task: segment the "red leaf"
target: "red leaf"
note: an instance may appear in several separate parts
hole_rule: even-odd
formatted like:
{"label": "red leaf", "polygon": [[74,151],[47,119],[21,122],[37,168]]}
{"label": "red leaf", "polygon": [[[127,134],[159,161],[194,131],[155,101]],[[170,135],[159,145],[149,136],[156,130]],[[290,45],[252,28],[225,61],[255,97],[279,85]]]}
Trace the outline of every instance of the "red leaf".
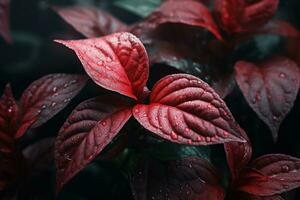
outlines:
{"label": "red leaf", "polygon": [[238,199],[247,200],[284,200],[281,196],[277,195],[273,196],[269,196],[263,197],[253,195],[246,193],[241,193],[240,192],[239,197]]}
{"label": "red leaf", "polygon": [[72,113],[64,124],[59,133],[55,146],[56,151],[55,155],[57,170],[57,191],[61,189],[63,185],[67,182],[81,170],[90,162],[111,142],[131,116],[131,109],[126,102],[121,99],[114,96],[104,96],[102,97],[94,98],[81,103]]}
{"label": "red leaf", "polygon": [[12,93],[10,84],[7,84],[2,95],[0,99],[0,153],[9,153],[12,151],[14,143],[14,137],[13,139],[15,129],[17,116],[18,112],[18,107]]}
{"label": "red leaf", "polygon": [[[265,175],[268,179],[257,179],[256,181],[246,182],[237,189],[254,195],[263,196],[269,196],[282,193],[291,190],[300,186],[300,159],[285,155],[279,154],[272,154],[266,155],[261,157],[257,159],[252,163],[250,167],[256,170]],[[244,177],[251,173],[248,169],[243,176]]]}
{"label": "red leaf", "polygon": [[263,25],[269,21],[274,15],[277,9],[280,0],[258,0],[254,1],[236,0],[217,0],[215,3],[215,11],[219,19],[220,24],[223,29],[230,34],[235,33],[247,32],[252,31]]}
{"label": "red leaf", "polygon": [[235,66],[236,75],[235,73],[236,80],[248,103],[257,114],[269,127],[271,129],[274,141],[277,141],[279,127],[282,121],[291,109],[292,108],[298,92],[300,84],[300,71],[297,64],[287,58],[281,57],[274,57],[258,65],[243,61],[238,62]]}
{"label": "red leaf", "polygon": [[107,89],[121,93],[132,98],[141,100],[144,98],[145,94],[144,88],[148,79],[149,69],[149,63],[146,51],[142,43],[133,35],[129,33],[116,33],[105,37],[92,39],[64,41],[56,41],[74,50],[84,67],[89,76],[99,85]]}
{"label": "red leaf", "polygon": [[9,43],[13,42],[12,41],[9,28],[9,6],[10,0],[0,0],[0,35]]}
{"label": "red leaf", "polygon": [[193,0],[179,1],[174,1],[170,0],[165,2],[149,16],[141,22],[137,24],[132,27],[132,32],[137,35],[139,35],[149,29],[154,29],[163,24],[170,23],[176,23],[205,28],[215,35],[218,39],[222,40],[222,36],[220,34],[217,26],[214,21],[212,16],[208,8],[201,3]]}
{"label": "red leaf", "polygon": [[21,113],[21,122],[20,127],[15,137],[18,138],[22,136],[29,127],[35,128],[42,125],[50,119],[65,107],[69,103],[72,98],[76,96],[85,85],[87,78],[83,75],[52,74],[43,77],[33,82],[23,93],[20,101]]}
{"label": "red leaf", "polygon": [[143,105],[139,104],[134,107],[134,117],[147,129],[155,133],[165,139],[182,144],[205,145],[236,141],[243,142],[244,140],[241,136],[240,129],[224,102],[213,90],[209,85],[194,76],[185,74],[168,75],[160,80],[154,87],[150,97],[150,105]]}
{"label": "red leaf", "polygon": [[240,171],[244,169],[248,164],[252,156],[252,149],[250,141],[248,137],[245,132],[241,129],[241,133],[243,137],[247,142],[245,143],[241,143],[235,142],[225,143],[224,146],[228,165],[231,172],[231,177],[233,182],[237,179],[240,173]]}
{"label": "red leaf", "polygon": [[127,26],[117,19],[108,13],[102,10],[97,9],[93,7],[74,6],[72,7],[64,8],[54,7],[54,9],[66,22],[72,26],[79,32],[88,38],[98,37],[106,35],[117,32],[124,31],[127,29]]}
{"label": "red leaf", "polygon": [[223,189],[219,186],[219,178],[214,167],[207,161],[201,158],[196,157],[194,158],[188,158],[178,161],[173,161],[166,163],[166,170],[162,170],[158,163],[151,160],[149,164],[141,166],[139,168],[130,178],[131,187],[136,200],[161,199],[168,199],[172,200],[176,199],[193,200],[197,199],[218,200],[223,200],[225,196]]}

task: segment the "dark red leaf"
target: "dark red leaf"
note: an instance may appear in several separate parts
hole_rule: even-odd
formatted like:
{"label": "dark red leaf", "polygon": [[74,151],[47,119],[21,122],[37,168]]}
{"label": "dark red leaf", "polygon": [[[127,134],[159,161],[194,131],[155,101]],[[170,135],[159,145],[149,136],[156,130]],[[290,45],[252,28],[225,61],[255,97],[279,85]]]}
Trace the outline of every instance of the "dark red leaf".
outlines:
{"label": "dark red leaf", "polygon": [[115,137],[123,126],[131,116],[131,109],[126,102],[119,98],[114,96],[103,96],[88,100],[80,104],[72,113],[64,124],[59,133],[55,146],[55,155],[57,170],[57,192],[61,189],[63,185],[67,182],[95,158]]}
{"label": "dark red leaf", "polygon": [[241,135],[241,130],[224,102],[213,90],[209,85],[194,76],[186,74],[177,74],[167,76],[156,83],[150,97],[150,105],[145,105],[139,104],[134,107],[134,117],[147,129],[155,133],[163,138],[177,143],[195,145],[205,145],[236,141],[243,142],[244,140]]}
{"label": "dark red leaf", "polygon": [[9,8],[10,0],[0,0],[0,35],[9,43],[13,42],[12,41],[9,28]]}
{"label": "dark red leaf", "polygon": [[52,74],[43,77],[33,82],[23,93],[20,101],[21,117],[20,127],[15,137],[21,137],[29,127],[35,128],[42,125],[50,119],[60,111],[66,106],[67,106],[71,99],[76,96],[85,85],[87,77],[83,75],[53,74]]}
{"label": "dark red leaf", "polygon": [[214,21],[212,16],[208,8],[201,3],[193,0],[177,1],[170,0],[165,2],[149,16],[141,22],[137,24],[132,27],[132,32],[139,36],[144,32],[150,29],[154,29],[160,25],[168,23],[176,23],[205,28],[215,35],[218,39],[222,40],[222,36],[220,34],[217,26]]}
{"label": "dark red leaf", "polygon": [[161,199],[178,200],[176,199],[193,200],[197,199],[218,200],[223,200],[225,195],[223,190],[219,184],[219,178],[215,168],[207,161],[201,158],[196,157],[194,158],[188,158],[178,161],[172,161],[167,163],[164,171],[160,165],[151,160],[148,164],[140,166],[130,179],[131,187],[136,200]]}
{"label": "dark red leaf", "polygon": [[14,143],[14,134],[18,112],[18,107],[12,93],[11,89],[10,84],[7,84],[0,99],[0,153],[9,153],[12,151]]}
{"label": "dark red leaf", "polygon": [[88,38],[100,37],[106,35],[117,32],[125,31],[128,27],[110,14],[102,10],[93,7],[75,6],[72,7],[64,8],[54,7],[54,9],[66,22],[72,26],[79,32]]}
{"label": "dark red leaf", "polygon": [[300,71],[296,63],[284,57],[274,57],[266,61],[257,65],[249,62],[241,61],[235,65],[235,74],[236,80],[248,103],[257,114],[269,127],[271,129],[274,141],[277,141],[278,135],[278,130],[282,121],[291,109],[292,108],[298,92],[300,84]]}
{"label": "dark red leaf", "polygon": [[[279,154],[272,154],[266,155],[261,157],[257,159],[251,164],[250,168],[257,170],[261,173],[267,177],[266,179],[258,178],[249,182],[245,181],[244,180],[244,184],[240,185],[237,189],[254,195],[263,196],[269,196],[282,193],[291,190],[300,186],[300,159],[285,155]],[[251,170],[245,170],[243,177],[249,176],[249,173],[252,173]]]}
{"label": "dark red leaf", "polygon": [[239,33],[252,31],[263,25],[269,21],[274,15],[277,9],[280,0],[258,0],[254,1],[236,0],[216,0],[215,3],[215,11],[218,17],[221,26],[224,30],[230,34],[235,33]]}
{"label": "dark red leaf", "polygon": [[264,196],[266,197],[257,196],[242,192],[240,192],[238,196],[239,198],[237,199],[248,200],[284,200],[281,196],[277,195],[271,196]]}
{"label": "dark red leaf", "polygon": [[249,162],[252,156],[252,149],[250,141],[248,137],[245,132],[241,129],[241,133],[243,137],[247,142],[245,143],[241,143],[235,142],[225,143],[224,146],[228,165],[231,172],[231,178],[233,182],[237,179],[240,173],[240,171],[244,169]]}
{"label": "dark red leaf", "polygon": [[25,159],[26,159],[27,163],[31,168],[33,170],[44,170],[51,167],[54,160],[54,154],[53,156],[54,146],[54,138],[45,138],[27,147],[22,151]]}
{"label": "dark red leaf", "polygon": [[99,85],[107,89],[121,93],[132,98],[142,100],[145,96],[145,86],[148,79],[149,69],[149,63],[147,53],[142,43],[133,35],[129,33],[116,33],[105,37],[92,39],[64,41],[56,41],[74,50],[84,67],[89,76]]}

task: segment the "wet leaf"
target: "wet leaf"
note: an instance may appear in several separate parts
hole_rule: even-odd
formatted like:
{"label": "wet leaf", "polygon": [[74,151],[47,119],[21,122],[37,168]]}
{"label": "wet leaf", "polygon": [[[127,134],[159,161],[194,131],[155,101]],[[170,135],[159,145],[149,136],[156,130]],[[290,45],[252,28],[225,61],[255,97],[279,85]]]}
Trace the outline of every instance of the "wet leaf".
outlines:
{"label": "wet leaf", "polygon": [[238,62],[235,66],[235,78],[248,103],[257,114],[269,127],[272,132],[273,140],[277,141],[280,124],[292,108],[298,92],[300,84],[300,70],[296,63],[284,57],[274,57],[270,59],[258,64],[242,61]]}
{"label": "wet leaf", "polygon": [[295,188],[300,186],[300,159],[286,155],[280,154],[270,154],[261,157],[252,162],[250,166],[250,170],[246,170],[243,175],[243,177],[249,177],[249,174],[252,173],[251,169],[255,169],[267,178],[259,178],[253,179],[250,182],[244,181],[244,184],[240,185],[237,189],[254,195],[263,196],[269,196],[283,193],[284,192],[289,191]]}
{"label": "wet leaf", "polygon": [[80,171],[89,163],[111,142],[131,116],[131,109],[125,101],[115,96],[101,96],[86,101],[80,104],[71,114],[61,129],[55,143],[55,157],[57,169],[57,191],[59,191],[63,186],[68,181]]}
{"label": "wet leaf", "polygon": [[211,14],[208,8],[201,3],[193,0],[181,1],[176,1],[170,0],[165,2],[158,8],[148,17],[141,22],[136,24],[131,28],[131,32],[138,36],[142,35],[145,32],[147,32],[152,29],[152,30],[163,24],[170,23],[183,24],[198,27],[205,28],[215,35],[218,39],[222,40],[222,38]]}
{"label": "wet leaf", "polygon": [[221,26],[226,32],[230,34],[246,32],[250,32],[254,30],[268,22],[274,15],[278,7],[279,0],[258,0],[254,1],[236,0],[215,0],[215,11],[218,18]]}
{"label": "wet leaf", "polygon": [[123,32],[125,33],[120,33],[112,34],[108,36],[100,38],[80,40],[62,41],[56,41],[74,50],[84,67],[89,76],[93,79],[94,82],[103,87],[110,90],[115,91],[132,98],[141,100],[146,96],[145,86],[148,79],[149,69],[149,63],[147,53],[142,43],[133,34]]}
{"label": "wet leaf", "polygon": [[173,200],[183,199],[188,200],[200,199],[219,200],[223,200],[225,195],[223,190],[219,185],[219,178],[215,168],[210,163],[204,159],[196,157],[192,157],[177,161],[169,161],[162,166],[151,159],[148,164],[142,164],[131,177],[130,181],[133,194],[136,200],[158,199],[162,200],[166,199]]}
{"label": "wet leaf", "polygon": [[175,74],[164,77],[154,85],[150,98],[150,105],[145,105],[139,104],[134,107],[133,112],[135,118],[139,121],[142,126],[163,138],[180,144],[199,145],[206,145],[222,143],[233,141],[244,142],[240,132],[241,131],[223,100],[219,97],[209,85],[194,76],[186,74]]}
{"label": "wet leaf", "polygon": [[29,127],[35,128],[42,125],[50,119],[60,111],[68,105],[72,98],[76,96],[81,90],[84,87],[87,80],[87,77],[83,75],[57,74],[51,74],[43,77],[33,82],[23,93],[20,101],[20,105],[21,119],[20,126],[16,135],[17,138],[21,137]]}
{"label": "wet leaf", "polygon": [[102,10],[92,7],[76,6],[71,7],[63,8],[58,7],[54,7],[54,10],[69,24],[86,37],[89,38],[104,36],[112,33],[124,31],[128,28],[126,25],[114,17],[110,14]]}

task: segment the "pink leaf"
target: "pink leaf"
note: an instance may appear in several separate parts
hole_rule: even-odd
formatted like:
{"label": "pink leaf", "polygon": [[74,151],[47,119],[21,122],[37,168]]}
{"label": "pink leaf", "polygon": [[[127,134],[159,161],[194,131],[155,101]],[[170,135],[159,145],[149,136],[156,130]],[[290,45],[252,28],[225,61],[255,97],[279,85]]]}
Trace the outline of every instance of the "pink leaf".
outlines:
{"label": "pink leaf", "polygon": [[147,31],[147,29],[154,29],[163,24],[170,23],[176,23],[205,28],[215,35],[218,39],[222,40],[222,36],[220,34],[217,26],[214,21],[212,16],[208,8],[201,3],[193,0],[179,1],[174,1],[170,0],[165,2],[148,17],[141,22],[137,24],[132,27],[132,32],[137,35],[139,35],[143,32]]}
{"label": "pink leaf", "polygon": [[10,0],[0,0],[0,35],[9,43],[13,42],[12,41],[9,28],[9,6]]}
{"label": "pink leaf", "polygon": [[241,133],[243,137],[247,142],[245,143],[241,143],[235,142],[225,143],[224,146],[228,165],[231,172],[231,178],[233,182],[237,179],[241,171],[242,170],[247,166],[252,156],[252,149],[250,141],[248,137],[245,132],[241,129]]}
{"label": "pink leaf", "polygon": [[57,192],[61,189],[63,185],[67,182],[89,163],[113,140],[121,129],[131,116],[131,109],[125,101],[114,96],[101,96],[103,97],[94,98],[81,103],[72,113],[64,124],[59,133],[55,146],[55,155],[57,170]]}
{"label": "pink leaf", "polygon": [[[285,155],[279,154],[270,154],[261,157],[257,159],[252,163],[250,167],[258,171],[267,177],[267,179],[257,179],[256,181],[246,182],[242,185],[239,186],[238,190],[246,192],[254,195],[263,196],[269,196],[282,193],[293,189],[300,186],[300,159]],[[243,173],[245,173],[244,177],[252,171],[249,170]]]}
{"label": "pink leaf", "polygon": [[166,165],[166,170],[161,170],[161,166],[153,160],[150,160],[148,165],[143,163],[130,178],[131,187],[136,200],[161,199],[168,199],[172,200],[175,199],[194,200],[198,199],[217,200],[223,200],[225,196],[224,190],[220,186],[220,181],[215,169],[207,160],[196,157],[194,158],[188,158],[178,161],[169,161]]}
{"label": "pink leaf", "polygon": [[274,15],[278,7],[279,0],[258,0],[254,1],[236,0],[216,0],[215,3],[215,11],[219,19],[220,24],[223,29],[230,34],[237,33],[247,32],[252,31],[263,25],[269,21]]}
{"label": "pink leaf", "polygon": [[134,117],[147,129],[155,133],[165,139],[182,144],[199,145],[205,145],[236,141],[243,142],[244,140],[241,135],[241,131],[224,102],[213,90],[209,85],[194,76],[186,74],[176,74],[167,76],[160,80],[154,87],[150,97],[150,105],[143,105],[139,104],[134,107]]}
{"label": "pink leaf", "polygon": [[117,19],[108,13],[102,10],[97,9],[93,7],[74,6],[72,7],[64,8],[54,7],[54,9],[66,22],[72,26],[79,32],[88,38],[98,37],[106,35],[117,32],[124,31],[127,29],[127,26]]}
{"label": "pink leaf", "polygon": [[236,64],[235,67],[236,75],[235,73],[236,80],[248,103],[257,114],[269,127],[271,129],[274,141],[277,141],[279,127],[282,121],[291,109],[292,108],[298,92],[300,84],[300,71],[296,63],[284,57],[274,57],[266,61],[257,65],[249,62],[241,61]]}
{"label": "pink leaf", "polygon": [[18,112],[18,107],[12,93],[10,84],[7,84],[0,99],[0,153],[9,153],[13,150],[14,140],[14,134]]}
{"label": "pink leaf", "polygon": [[64,41],[56,41],[74,50],[84,67],[89,76],[93,79],[94,82],[103,87],[110,90],[115,91],[132,98],[142,100],[145,96],[145,86],[148,79],[149,69],[149,63],[147,53],[142,43],[133,35],[129,33],[116,33],[105,37],[92,39]]}
{"label": "pink leaf", "polygon": [[20,138],[29,127],[35,128],[42,125],[50,119],[65,107],[66,107],[72,98],[76,96],[85,85],[87,80],[86,76],[82,75],[53,74],[43,77],[33,82],[23,93],[20,101],[21,113],[21,120],[20,127],[15,137]]}

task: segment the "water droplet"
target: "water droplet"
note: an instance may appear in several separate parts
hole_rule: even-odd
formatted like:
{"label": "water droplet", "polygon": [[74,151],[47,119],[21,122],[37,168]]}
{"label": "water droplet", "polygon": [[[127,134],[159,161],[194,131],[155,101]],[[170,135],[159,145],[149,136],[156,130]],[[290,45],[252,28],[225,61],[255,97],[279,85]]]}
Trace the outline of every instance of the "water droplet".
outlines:
{"label": "water droplet", "polygon": [[188,140],[188,144],[191,145],[192,145],[192,140]]}
{"label": "water droplet", "polygon": [[196,140],[197,142],[201,142],[202,140],[201,136],[197,136]]}
{"label": "water droplet", "polygon": [[66,83],[64,84],[64,88],[68,87],[69,85],[70,84]]}
{"label": "water droplet", "polygon": [[101,124],[104,126],[106,126],[106,121],[102,121]]}
{"label": "water droplet", "polygon": [[97,62],[98,65],[103,66],[104,65],[104,61],[101,60]]}
{"label": "water droplet", "polygon": [[137,113],[140,111],[136,108],[135,110],[134,108],[134,112]]}
{"label": "water droplet", "polygon": [[52,102],[51,106],[53,107],[56,106],[57,103],[56,102]]}
{"label": "water droplet", "polygon": [[185,132],[189,132],[190,129],[186,127],[185,130]]}
{"label": "water droplet", "polygon": [[111,68],[110,67],[106,65],[105,67],[107,70],[111,70]]}
{"label": "water droplet", "polygon": [[65,103],[70,101],[70,98],[68,98],[64,100],[64,104]]}
{"label": "water droplet", "polygon": [[8,109],[8,113],[11,113],[12,111],[12,107],[9,107]]}
{"label": "water droplet", "polygon": [[112,58],[111,57],[107,57],[106,60],[108,62],[112,62]]}
{"label": "water droplet", "polygon": [[68,83],[73,84],[77,83],[77,80],[73,79],[75,80],[72,80]]}
{"label": "water droplet", "polygon": [[173,131],[171,133],[171,139],[173,140],[177,140],[178,138],[177,134]]}
{"label": "water droplet", "polygon": [[289,170],[289,166],[285,165],[281,167],[283,173],[284,172],[288,172]]}
{"label": "water droplet", "polygon": [[286,74],[282,72],[279,74],[280,79],[281,78],[285,78],[286,76]]}
{"label": "water droplet", "polygon": [[52,91],[55,92],[57,91],[57,87],[53,87]]}
{"label": "water droplet", "polygon": [[227,133],[229,132],[223,131],[223,135],[224,137],[228,137],[229,134]]}
{"label": "water droplet", "polygon": [[278,121],[278,117],[274,115],[272,118],[274,121]]}
{"label": "water droplet", "polygon": [[41,105],[43,106],[40,108],[44,109],[48,106],[44,105]]}

